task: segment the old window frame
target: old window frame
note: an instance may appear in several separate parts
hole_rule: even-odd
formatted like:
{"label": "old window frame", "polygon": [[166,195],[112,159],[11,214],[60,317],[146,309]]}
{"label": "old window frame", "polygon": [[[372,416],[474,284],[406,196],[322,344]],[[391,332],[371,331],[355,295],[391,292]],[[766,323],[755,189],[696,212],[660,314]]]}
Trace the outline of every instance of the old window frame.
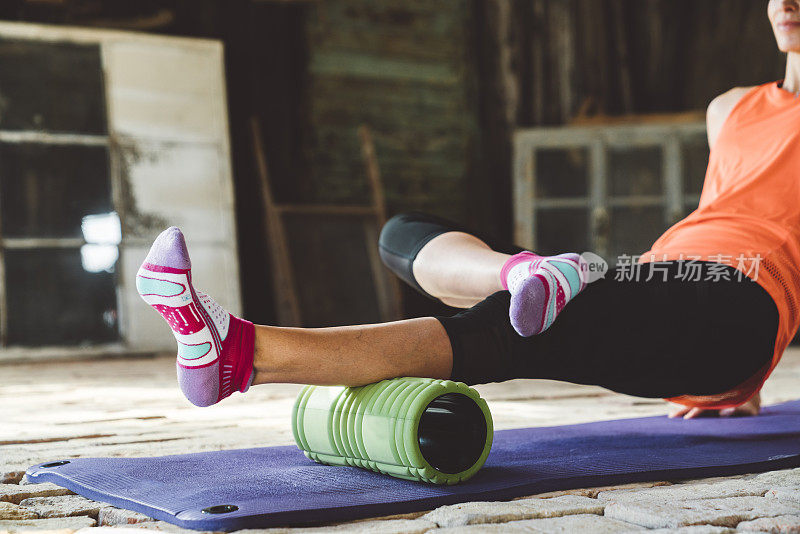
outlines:
{"label": "old window frame", "polygon": [[[8,310],[6,267],[6,250],[42,249],[79,249],[87,243],[84,238],[37,238],[33,237],[21,238],[10,238],[6,237],[0,224],[0,349],[16,349],[25,353],[47,352],[52,353],[55,347],[30,347],[26,345],[8,345]],[[88,146],[105,148],[109,158],[108,165],[109,173],[108,177],[111,194],[111,204],[114,210],[118,212],[115,192],[115,185],[111,170],[111,154],[112,150],[110,134],[86,134],[60,133],[25,130],[0,130],[0,143],[9,144],[33,144],[49,146]],[[124,345],[121,340],[109,343],[98,342],[82,349],[97,353],[123,351]],[[76,349],[64,344],[64,351],[74,353]],[[120,309],[120,301],[118,293],[116,299],[116,308]]]}
{"label": "old window frame", "polygon": [[[194,259],[193,278],[227,310],[238,316],[242,310],[228,118],[223,45],[217,40],[168,36],[100,29],[91,29],[0,21],[0,38],[32,40],[47,42],[99,45],[104,84],[107,131],[81,135],[13,131],[7,139],[35,135],[44,141],[68,143],[104,136],[108,154],[111,185],[111,206],[120,217],[122,236],[118,248],[116,287],[119,340],[89,345],[0,346],[0,363],[31,360],[46,360],[133,355],[174,352],[174,337],[162,318],[141,300],[135,286],[135,274],[154,238],[169,224],[181,227],[190,242]],[[189,180],[203,193],[190,203],[166,201],[174,195],[174,185]],[[162,113],[165,99],[176,106],[171,113]],[[178,163],[188,155],[192,158],[188,167]]]}
{"label": "old window frame", "polygon": [[[703,121],[692,121],[683,123],[574,126],[520,129],[515,132],[513,143],[514,156],[512,181],[515,243],[533,250],[537,248],[536,223],[538,211],[559,208],[584,208],[588,211],[587,240],[593,251],[608,260],[608,224],[610,208],[619,207],[656,207],[664,209],[664,224],[669,226],[684,216],[688,207],[698,203],[700,195],[685,192],[683,179],[685,164],[681,145],[707,131]],[[588,180],[588,197],[536,198],[536,154],[538,150],[582,148],[589,151]],[[609,195],[609,176],[608,167],[609,151],[615,149],[650,148],[660,148],[662,155],[661,175],[664,194],[617,197]]]}

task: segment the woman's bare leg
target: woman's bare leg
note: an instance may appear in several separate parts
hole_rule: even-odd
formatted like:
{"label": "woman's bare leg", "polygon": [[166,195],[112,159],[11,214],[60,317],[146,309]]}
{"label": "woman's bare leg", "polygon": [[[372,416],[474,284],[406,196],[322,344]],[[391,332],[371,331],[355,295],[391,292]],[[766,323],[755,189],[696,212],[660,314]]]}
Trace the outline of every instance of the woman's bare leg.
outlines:
{"label": "woman's bare leg", "polygon": [[414,376],[446,379],[450,377],[452,366],[452,353],[449,339],[442,325],[438,320],[429,317],[379,324],[310,329],[262,326],[256,326],[254,364],[255,374],[253,385],[274,382],[357,386],[400,376]]}
{"label": "woman's bare leg", "polygon": [[158,236],[137,274],[136,287],[143,299],[165,319],[178,340],[177,373],[181,389],[189,401],[198,406],[210,406],[238,391],[245,392],[251,383],[283,382],[357,386],[399,376],[414,376],[447,379],[452,375],[452,351],[448,334],[439,320],[429,317],[380,324],[310,329],[256,326],[227,312],[210,297],[196,290],[192,285],[189,255],[183,234],[177,227],[171,227]]}
{"label": "woman's bare leg", "polygon": [[[286,382],[325,385],[331,384],[357,386],[399,376],[416,376],[447,379],[451,376],[452,352],[449,339],[440,322],[433,318],[421,318],[380,324],[309,329],[256,326],[254,369],[256,373],[253,383]],[[449,305],[464,308],[470,307],[503,288],[500,278],[501,269],[510,256],[496,252],[478,238],[464,232],[447,232],[434,238],[422,248],[413,263],[414,276],[423,289]]]}
{"label": "woman's bare leg", "polygon": [[584,272],[585,263],[578,253],[564,253],[552,256],[542,256],[515,246],[498,245],[450,221],[421,213],[412,212],[395,215],[385,223],[379,239],[379,251],[384,264],[398,276],[421,293],[455,307],[471,307],[506,288],[512,294],[507,315],[514,330],[523,337],[539,334],[551,326],[568,302],[584,289],[587,282]]}
{"label": "woman's bare leg", "polygon": [[511,256],[494,251],[486,244],[476,237],[464,232],[447,232],[434,238],[422,248],[415,259],[412,267],[415,279],[426,292],[451,306],[463,308],[471,307],[493,293],[503,290],[500,274],[503,266]]}

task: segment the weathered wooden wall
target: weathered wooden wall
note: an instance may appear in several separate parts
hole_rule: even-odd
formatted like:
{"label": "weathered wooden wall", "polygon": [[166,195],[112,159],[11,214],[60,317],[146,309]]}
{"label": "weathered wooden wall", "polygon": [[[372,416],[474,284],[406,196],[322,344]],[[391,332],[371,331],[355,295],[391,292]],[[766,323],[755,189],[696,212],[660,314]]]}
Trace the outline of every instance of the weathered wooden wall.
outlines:
{"label": "weathered wooden wall", "polygon": [[315,200],[334,202],[366,198],[367,189],[356,129],[361,122],[372,126],[390,210],[423,209],[460,219],[466,218],[467,179],[474,166],[472,154],[476,140],[477,122],[474,99],[474,72],[468,52],[471,11],[469,1],[430,2],[419,0],[398,3],[385,0],[345,0],[315,4],[308,12],[307,28],[309,60],[308,71],[308,153]]}
{"label": "weathered wooden wall", "polygon": [[510,121],[523,126],[566,123],[581,112],[607,114],[673,112],[705,108],[713,97],[734,86],[766,82],[782,76],[785,59],[777,50],[766,14],[766,3],[747,0],[703,1],[683,0],[490,0],[481,4],[499,50],[498,57]]}

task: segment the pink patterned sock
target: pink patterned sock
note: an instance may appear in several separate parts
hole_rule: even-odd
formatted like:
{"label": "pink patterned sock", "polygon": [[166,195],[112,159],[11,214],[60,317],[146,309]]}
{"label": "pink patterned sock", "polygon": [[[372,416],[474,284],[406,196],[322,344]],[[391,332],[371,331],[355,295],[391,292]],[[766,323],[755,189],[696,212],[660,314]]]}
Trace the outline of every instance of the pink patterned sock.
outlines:
{"label": "pink patterned sock", "polygon": [[501,280],[505,289],[511,293],[509,316],[512,325],[519,334],[525,337],[541,333],[552,325],[558,315],[570,300],[583,290],[586,284],[582,269],[582,259],[579,254],[569,253],[546,257],[525,251],[511,257],[501,269]]}
{"label": "pink patterned sock", "polygon": [[138,292],[169,324],[178,343],[177,364],[178,381],[183,392],[189,401],[198,406],[210,406],[229,396],[235,391],[246,392],[253,379],[254,340],[255,330],[253,324],[230,314],[218,305],[215,301],[192,286],[190,261],[183,234],[177,227],[170,227],[159,235],[153,244],[147,257],[137,273],[136,282]]}
{"label": "pink patterned sock", "polygon": [[510,290],[510,287],[517,287],[522,281],[530,276],[545,258],[533,252],[524,251],[510,257],[503,266],[501,270],[501,282],[505,290]]}

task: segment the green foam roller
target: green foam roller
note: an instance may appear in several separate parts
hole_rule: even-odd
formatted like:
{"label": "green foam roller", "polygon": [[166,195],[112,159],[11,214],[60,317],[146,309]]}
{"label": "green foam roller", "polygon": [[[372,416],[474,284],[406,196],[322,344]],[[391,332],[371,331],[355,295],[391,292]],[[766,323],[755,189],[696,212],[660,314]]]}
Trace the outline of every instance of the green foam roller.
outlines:
{"label": "green foam roller", "polygon": [[493,423],[487,404],[475,390],[460,382],[425,378],[401,377],[359,387],[306,386],[299,394],[293,408],[292,428],[296,443],[309,459],[325,464],[355,466],[404,479],[440,484],[455,484],[469,479],[483,466],[490,451],[493,435]]}

